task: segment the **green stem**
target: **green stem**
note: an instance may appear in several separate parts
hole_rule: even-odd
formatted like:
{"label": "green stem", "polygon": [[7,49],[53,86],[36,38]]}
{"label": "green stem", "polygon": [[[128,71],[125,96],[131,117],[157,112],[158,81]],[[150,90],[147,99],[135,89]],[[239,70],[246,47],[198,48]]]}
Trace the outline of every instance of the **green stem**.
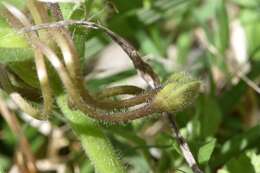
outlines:
{"label": "green stem", "polygon": [[154,90],[150,90],[146,92],[140,94],[132,97],[120,100],[103,99],[105,100],[93,98],[94,106],[99,107],[99,108],[108,110],[111,109],[119,109],[126,108],[138,105],[143,103],[147,103],[148,101],[152,99],[152,97],[158,92],[155,88]]}
{"label": "green stem", "polygon": [[103,98],[115,96],[120,95],[126,94],[131,95],[137,95],[145,91],[144,89],[134,86],[126,85],[122,85],[124,86],[116,86],[102,89],[102,90],[95,94],[96,98],[100,99]]}
{"label": "green stem", "polygon": [[58,97],[57,102],[61,110],[65,117],[69,122],[76,135],[78,136],[85,151],[95,168],[96,172],[103,173],[124,173],[126,172],[121,162],[118,158],[111,144],[107,138],[103,133],[101,129],[96,122],[89,118],[79,111],[74,111],[69,108],[67,104],[67,96],[63,95]]}

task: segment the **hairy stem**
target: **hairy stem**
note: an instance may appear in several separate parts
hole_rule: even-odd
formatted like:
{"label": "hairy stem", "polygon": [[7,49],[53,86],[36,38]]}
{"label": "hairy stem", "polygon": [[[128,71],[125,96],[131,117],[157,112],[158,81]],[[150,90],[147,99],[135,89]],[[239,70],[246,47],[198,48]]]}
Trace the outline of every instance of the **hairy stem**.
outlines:
{"label": "hairy stem", "polygon": [[[121,46],[133,61],[136,68],[142,66],[144,69],[141,70],[144,76],[143,77],[148,81],[147,75],[151,73],[152,73],[152,68],[140,59],[140,56],[136,50],[135,53],[132,52],[134,49],[129,43],[122,38],[118,36],[114,33],[108,29],[102,26],[98,25],[97,24],[85,21],[76,21],[70,20],[68,21],[63,21],[50,24],[46,28],[46,24],[41,24],[34,26],[30,27],[29,31],[26,27],[22,30],[25,32],[42,29],[49,28],[59,28],[72,24],[81,24],[88,27],[97,29],[98,28],[103,30]],[[112,101],[100,101],[90,96],[90,95],[86,89],[84,93],[81,92],[81,95],[87,103],[88,104],[96,106],[102,109],[106,109],[123,108],[133,106],[141,103],[145,101],[148,96],[144,95],[122,102]],[[154,74],[150,77],[154,80],[151,80],[149,76],[149,81],[155,81],[154,83],[158,84],[159,78]],[[57,42],[61,45],[65,42],[63,41],[59,41]],[[77,88],[82,88],[83,83],[82,85],[81,83]],[[65,48],[63,52],[66,52]],[[135,61],[140,60],[137,62]],[[154,84],[149,83],[152,85]]]}
{"label": "hairy stem", "polygon": [[84,100],[77,91],[76,87],[69,76],[65,68],[61,62],[59,60],[56,54],[50,49],[36,38],[32,38],[33,40],[33,45],[41,49],[44,54],[45,54],[47,58],[55,68],[63,83],[68,92],[71,99],[75,105],[75,107],[79,109],[83,112],[89,115],[89,116],[98,120],[114,122],[125,122],[146,116],[154,112],[153,105],[148,103],[142,107],[137,109],[133,111],[126,112],[112,113],[99,113],[96,109],[96,108],[89,105]]}
{"label": "hairy stem", "polygon": [[76,108],[80,110],[90,117],[102,121],[114,123],[120,123],[129,122],[129,121],[144,117],[145,117],[153,113],[157,112],[154,108],[153,110],[153,105],[152,103],[148,103],[141,107],[134,110],[129,111],[125,112],[109,113],[100,112],[92,107],[86,104],[78,103],[77,105],[76,103]]}
{"label": "hairy stem", "polygon": [[[28,0],[26,4],[27,7],[30,12],[31,15],[35,24],[39,24],[44,23],[48,21],[49,21],[49,17],[47,12],[47,8],[41,5],[42,3],[35,0]],[[54,41],[52,37],[50,37],[50,33],[47,31],[41,31],[39,32],[38,33],[40,38],[48,45],[52,47],[54,47]]]}
{"label": "hairy stem", "polygon": [[[132,98],[124,100],[118,101],[114,101],[110,100],[106,101],[101,101],[92,97],[87,89],[84,88],[83,78],[80,70],[79,57],[75,48],[71,37],[68,32],[64,27],[59,27],[61,28],[56,28],[48,31],[54,39],[60,48],[63,55],[64,62],[70,76],[79,91],[80,95],[84,97],[84,98],[87,103],[102,109],[110,109],[125,108],[137,105],[142,103],[146,101],[150,96],[149,94],[145,94]],[[45,16],[41,13],[46,12],[45,8],[46,9],[42,3],[35,2],[34,0],[30,0],[30,4],[27,5],[31,10],[31,12],[35,17],[36,25],[43,21]],[[61,18],[60,12],[58,11],[57,4],[50,4],[50,8],[56,17]],[[39,9],[37,10],[34,9]]]}
{"label": "hairy stem", "polygon": [[[52,94],[52,90],[50,86],[47,72],[46,67],[44,60],[43,54],[41,52],[37,47],[34,51],[36,68],[37,69],[37,73],[39,80],[42,93],[43,97],[43,109],[41,110],[34,108],[28,104],[27,103],[25,107],[24,104],[27,101],[21,97],[20,96],[20,100],[23,100],[21,104],[20,103],[17,105],[24,105],[20,108],[22,109],[26,107],[29,108],[29,112],[26,110],[22,110],[28,113],[34,113],[32,116],[39,119],[47,119],[52,110],[53,99]],[[5,3],[5,6],[9,11],[11,13],[25,26],[30,27],[30,23],[24,15],[14,7],[10,5]],[[36,34],[34,33],[30,33],[29,36],[34,36],[35,38]]]}
{"label": "hairy stem", "polygon": [[111,144],[107,138],[103,133],[101,129],[98,124],[81,112],[79,111],[74,111],[69,108],[67,104],[67,96],[63,95],[58,97],[57,102],[59,107],[63,113],[70,124],[73,130],[79,138],[82,146],[95,168],[96,172],[103,173],[125,173],[124,167],[115,152]]}
{"label": "hairy stem", "polygon": [[133,95],[137,95],[145,91],[144,89],[134,86],[126,85],[122,86],[118,86],[106,88],[102,89],[102,90],[95,94],[96,98],[100,98],[98,99],[109,97],[120,95],[126,94]]}
{"label": "hairy stem", "polygon": [[85,21],[65,20],[67,21],[62,21],[51,23],[38,25],[33,27],[23,29],[22,32],[30,32],[34,30],[38,30],[48,28],[59,28],[65,26],[76,24],[85,26],[87,28],[95,29],[99,29],[106,33],[109,36],[118,44],[122,47],[122,48],[128,55],[131,59],[135,67],[140,73],[144,80],[148,83],[153,86],[158,85],[160,82],[159,78],[155,73],[151,67],[145,62],[142,59],[139,53],[135,49],[133,46],[120,36],[103,26],[92,22],[86,21]]}
{"label": "hairy stem", "polygon": [[[59,27],[61,28],[48,29],[48,33],[53,39],[56,42],[62,53],[66,69],[68,72],[71,79],[73,80],[76,87],[76,88],[82,97],[83,96],[87,103],[93,103],[94,101],[87,90],[85,89],[84,84],[83,76],[80,69],[80,59],[74,44],[73,40],[68,31],[65,27]],[[43,3],[37,2],[34,0],[30,0],[28,3],[28,8],[30,9],[31,13],[35,20],[36,24],[40,24],[48,18],[47,9],[46,11],[47,7]],[[54,3],[56,4],[49,4],[49,7],[56,21],[62,18],[62,15],[60,10],[58,4]]]}
{"label": "hairy stem", "polygon": [[[127,108],[133,106],[139,105],[140,104],[145,103],[152,99],[153,97],[158,91],[157,89],[151,89],[153,90],[146,91],[135,96],[125,99],[118,100],[104,99],[100,98],[100,94],[96,99],[94,96],[95,101],[95,105],[100,108],[105,109],[114,109]],[[124,89],[126,89],[130,86],[126,86],[125,88],[118,88],[120,87],[115,88],[110,91],[106,91],[108,92],[106,94],[102,94],[103,93],[107,90],[106,89],[100,93],[104,96],[104,95],[111,96],[116,96],[120,94],[121,93],[132,93],[137,91],[130,91],[132,90],[127,91]],[[101,99],[103,100],[100,100]]]}

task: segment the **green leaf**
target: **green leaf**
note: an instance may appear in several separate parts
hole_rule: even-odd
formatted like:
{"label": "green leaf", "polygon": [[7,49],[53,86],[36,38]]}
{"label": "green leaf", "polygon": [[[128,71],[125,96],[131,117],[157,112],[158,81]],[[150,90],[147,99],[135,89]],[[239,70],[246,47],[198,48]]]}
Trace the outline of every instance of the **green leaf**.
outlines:
{"label": "green leaf", "polygon": [[231,173],[255,173],[253,165],[251,163],[250,158],[249,158],[244,154],[242,154],[242,155],[237,158],[237,157],[232,159],[228,162],[226,166],[227,166],[227,170]]}
{"label": "green leaf", "polygon": [[216,8],[216,19],[218,23],[218,34],[216,38],[218,42],[217,43],[219,50],[224,53],[227,48],[228,48],[229,44],[229,21],[227,11],[223,0],[220,0]]}
{"label": "green leaf", "polygon": [[241,21],[245,29],[247,40],[249,55],[254,56],[251,58],[255,58],[256,60],[260,60],[260,55],[259,51],[260,43],[260,38],[255,36],[260,34],[260,25],[258,21],[260,20],[259,12],[256,10],[248,10],[244,9],[240,14]]}
{"label": "green leaf", "polygon": [[205,144],[201,147],[200,148],[198,154],[198,162],[201,164],[208,162],[211,156],[216,144],[216,139],[214,138],[212,139],[211,139]]}
{"label": "green leaf", "polygon": [[13,62],[9,64],[8,65],[9,68],[18,76],[26,83],[35,88],[38,88],[39,86],[39,84],[36,72],[35,66],[33,61],[23,61],[19,62]]}
{"label": "green leaf", "polygon": [[110,2],[109,2],[111,6],[115,6],[118,10],[120,12],[124,12],[129,11],[133,9],[138,8],[142,6],[142,1],[136,0],[128,1],[114,0],[110,0]]}
{"label": "green leaf", "polygon": [[207,3],[204,3],[195,10],[193,10],[193,14],[195,18],[199,23],[203,23],[207,22],[211,17],[212,19],[212,15],[213,17],[216,10],[216,8],[218,1],[212,0],[208,0]]}
{"label": "green leaf", "polygon": [[3,173],[7,171],[9,166],[11,165],[11,160],[9,160],[9,158],[1,154],[0,157],[0,173]]}
{"label": "green leaf", "polygon": [[189,53],[193,39],[192,41],[191,37],[192,39],[192,34],[189,32],[185,32],[181,34],[178,38],[177,45],[178,59],[177,59],[180,64],[183,65],[187,63],[187,57]]}
{"label": "green leaf", "polygon": [[28,47],[28,43],[27,42],[23,36],[18,34],[12,29],[7,27],[2,27],[0,24],[0,47],[3,48],[19,48]]}
{"label": "green leaf", "polygon": [[22,9],[24,8],[26,4],[26,0],[0,0],[0,9],[1,11],[3,7],[2,2],[7,2],[13,5],[17,8]]}
{"label": "green leaf", "polygon": [[70,19],[71,15],[72,17],[73,12],[75,9],[75,4],[71,3],[60,3],[59,5],[63,16],[65,20],[66,19]]}
{"label": "green leaf", "polygon": [[242,6],[253,7],[257,7],[255,6],[259,5],[259,1],[257,0],[234,0],[232,1]]}
{"label": "green leaf", "polygon": [[145,32],[141,31],[137,33],[137,37],[139,41],[141,44],[141,48],[145,55],[146,54],[151,54],[156,56],[160,56],[160,52],[157,48],[153,41]]}
{"label": "green leaf", "polygon": [[126,159],[128,164],[131,165],[132,169],[131,167],[131,172],[137,172],[148,173],[152,170],[149,169],[149,165],[147,163],[144,159],[144,158],[137,155],[135,155],[130,157],[124,158]]}
{"label": "green leaf", "polygon": [[[11,27],[10,26],[4,17],[0,15],[0,49],[1,47],[6,48],[17,48],[28,47],[28,44],[26,40],[23,35],[24,34],[19,34]],[[1,7],[0,10],[1,12]],[[1,5],[1,1],[0,3]]]}
{"label": "green leaf", "polygon": [[15,62],[20,62],[33,59],[34,55],[32,49],[30,48],[0,48],[0,62],[3,64],[7,64]]}
{"label": "green leaf", "polygon": [[60,3],[60,8],[62,12],[63,17],[66,19],[84,19],[85,12],[82,8],[83,7],[79,5],[81,4],[65,3]]}
{"label": "green leaf", "polygon": [[105,43],[100,40],[100,39],[96,37],[93,37],[89,39],[85,42],[85,56],[84,54],[85,59],[88,59],[92,57],[102,50],[105,46]]}
{"label": "green leaf", "polygon": [[211,159],[211,163],[213,167],[217,167],[223,164],[228,160],[232,158],[237,155],[237,153],[243,152],[246,149],[254,144],[257,146],[258,146],[258,142],[260,139],[260,125],[258,125],[241,134],[235,136],[228,140],[223,144],[221,150],[217,153],[219,154],[215,155],[214,159]]}
{"label": "green leaf", "polygon": [[251,150],[246,153],[246,154],[251,160],[251,162],[253,166],[256,173],[259,173],[260,171],[260,156],[258,153],[257,155],[257,150]]}
{"label": "green leaf", "polygon": [[206,137],[214,135],[218,129],[221,122],[222,116],[222,114],[218,104],[214,98],[211,97],[213,96],[205,96],[200,99],[200,106],[201,112],[200,116],[201,126],[201,130],[202,136]]}
{"label": "green leaf", "polygon": [[251,159],[247,156],[248,155],[244,153],[238,157],[233,158],[229,161],[227,163],[223,168],[219,169],[217,173],[245,173],[243,172],[250,173],[258,173],[254,167],[253,167],[252,163],[252,159],[250,160]]}
{"label": "green leaf", "polygon": [[86,159],[81,165],[80,172],[89,173],[93,173],[94,172],[94,168],[90,161]]}

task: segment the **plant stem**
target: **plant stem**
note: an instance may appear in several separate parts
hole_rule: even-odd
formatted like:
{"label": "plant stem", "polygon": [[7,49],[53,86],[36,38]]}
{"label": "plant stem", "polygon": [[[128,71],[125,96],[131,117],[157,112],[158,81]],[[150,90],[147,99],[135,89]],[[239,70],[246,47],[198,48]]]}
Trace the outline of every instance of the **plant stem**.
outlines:
{"label": "plant stem", "polygon": [[176,122],[175,115],[168,113],[164,113],[167,117],[170,122],[171,128],[172,126],[172,134],[176,136],[176,140],[180,146],[180,148],[183,154],[183,156],[190,167],[194,173],[203,173],[198,166],[194,157],[189,148],[188,144],[184,138],[181,134],[179,130],[178,126]]}
{"label": "plant stem", "polygon": [[32,173],[36,173],[38,172],[37,169],[34,156],[31,150],[31,148],[26,137],[25,136],[22,132],[23,132],[20,124],[16,116],[13,112],[14,111],[9,110],[8,105],[5,103],[8,102],[4,99],[3,95],[5,94],[1,89],[0,92],[0,113],[9,126],[13,133],[15,135],[19,142],[19,146],[21,151],[24,155],[26,162],[25,164],[27,171]]}
{"label": "plant stem", "polygon": [[152,97],[159,91],[155,89],[153,89],[135,96],[128,98],[120,100],[118,100],[104,99],[104,100],[93,97],[94,106],[96,106],[102,109],[109,110],[109,109],[111,110],[119,108],[119,109],[126,108],[138,105],[143,103],[147,103],[148,101],[152,99]]}
{"label": "plant stem", "polygon": [[118,158],[111,144],[107,138],[103,133],[101,129],[96,122],[86,116],[81,112],[72,110],[68,107],[67,102],[67,96],[63,95],[58,97],[57,101],[58,105],[71,126],[73,130],[80,140],[81,144],[89,158],[93,164],[95,168],[96,172],[103,173],[124,173],[125,171],[124,167],[121,162]]}
{"label": "plant stem", "polygon": [[96,98],[100,99],[103,98],[115,96],[120,95],[126,94],[131,95],[137,95],[145,91],[144,89],[134,86],[126,85],[122,85],[124,86],[116,86],[114,87],[104,88],[100,91],[99,91],[95,94]]}

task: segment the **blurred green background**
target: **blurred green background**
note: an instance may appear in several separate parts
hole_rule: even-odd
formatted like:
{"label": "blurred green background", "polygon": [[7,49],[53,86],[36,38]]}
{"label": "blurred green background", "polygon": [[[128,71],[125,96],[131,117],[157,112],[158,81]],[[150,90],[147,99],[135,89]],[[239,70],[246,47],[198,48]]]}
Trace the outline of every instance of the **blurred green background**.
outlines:
{"label": "blurred green background", "polygon": [[[187,71],[203,81],[203,86],[199,98],[190,108],[177,114],[177,121],[182,133],[187,140],[201,168],[207,173],[215,172],[220,173],[260,173],[260,109],[259,105],[260,64],[260,1],[255,0],[104,0],[86,0],[78,4],[72,3],[59,3],[65,19],[89,20],[102,24],[125,38],[137,48],[163,81],[171,74],[178,71]],[[133,173],[145,173],[154,172],[158,173],[191,172],[183,158],[175,140],[171,135],[165,117],[157,116],[135,121],[129,124],[121,125],[102,125],[124,163],[126,163],[128,172]],[[108,86],[123,84],[133,84],[145,87],[135,71],[131,63],[113,42],[101,32],[87,30],[75,26],[70,28],[75,42],[80,53],[87,85],[93,92]],[[57,109],[54,115],[48,123],[33,124],[31,120],[20,118],[23,128],[23,133],[27,136],[39,165],[44,160],[53,166],[53,171],[57,171],[59,166],[65,167],[65,172],[75,172],[90,173],[94,172],[93,167],[82,151],[79,143]],[[4,18],[0,18],[0,63],[9,68],[11,73],[19,78],[24,87],[37,89],[39,85],[36,78],[32,52],[20,34],[16,35],[7,23]],[[0,171],[14,169],[15,163],[13,156],[16,151],[17,141],[3,119],[0,116]],[[26,12],[25,1],[11,0],[8,1]],[[40,128],[48,129],[44,131]]]}

